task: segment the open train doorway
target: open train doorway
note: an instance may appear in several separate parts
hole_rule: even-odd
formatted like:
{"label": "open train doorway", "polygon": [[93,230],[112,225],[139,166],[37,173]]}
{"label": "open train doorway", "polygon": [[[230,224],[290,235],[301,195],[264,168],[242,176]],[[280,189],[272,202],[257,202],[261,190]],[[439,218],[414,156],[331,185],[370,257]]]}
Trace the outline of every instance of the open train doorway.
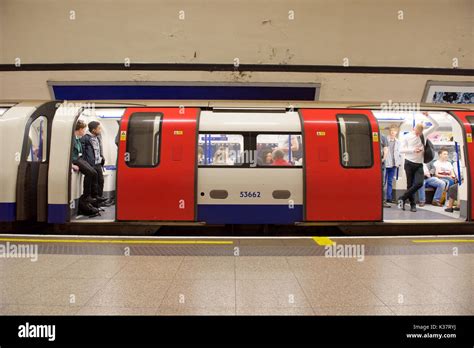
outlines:
{"label": "open train doorway", "polygon": [[43,222],[47,221],[48,209],[47,201],[48,183],[49,156],[51,141],[51,132],[53,119],[57,108],[59,104],[55,101],[51,101],[39,106],[36,111],[32,114],[26,124],[23,136],[22,150],[20,156],[17,175],[16,198],[16,219],[19,221],[34,221]]}
{"label": "open train doorway", "polygon": [[[120,121],[124,112],[125,108],[84,108],[75,122],[72,138],[70,189],[70,222],[115,222],[116,179]],[[79,152],[81,158],[86,161],[95,172],[93,177],[85,178],[84,170],[74,163]],[[89,205],[83,203],[91,198],[96,199],[91,204],[95,209],[91,210]],[[81,124],[83,128],[82,132],[77,130],[76,124]],[[75,143],[80,144],[80,150],[74,151]]]}
{"label": "open train doorway", "polygon": [[[464,222],[469,219],[469,185],[468,164],[466,158],[466,147],[463,127],[454,116],[446,112],[430,111],[417,111],[399,112],[373,111],[374,115],[378,120],[381,136],[381,146],[386,141],[384,161],[382,167],[384,178],[383,192],[385,201],[383,212],[384,222],[403,223],[417,222],[421,223],[456,222]],[[423,164],[423,182],[421,187],[415,192],[414,197],[415,207],[408,200],[404,211],[399,203],[401,198],[405,198],[404,194],[410,186],[410,175],[407,175],[405,160],[410,159],[413,153],[409,139],[417,125],[423,125],[424,133],[433,146],[434,159]]]}

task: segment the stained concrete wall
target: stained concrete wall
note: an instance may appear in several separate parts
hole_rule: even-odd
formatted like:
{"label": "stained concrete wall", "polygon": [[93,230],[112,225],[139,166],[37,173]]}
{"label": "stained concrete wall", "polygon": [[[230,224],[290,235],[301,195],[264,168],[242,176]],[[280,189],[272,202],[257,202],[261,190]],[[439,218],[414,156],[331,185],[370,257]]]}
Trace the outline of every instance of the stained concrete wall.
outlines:
{"label": "stained concrete wall", "polygon": [[[189,0],[0,0],[0,64],[13,64],[16,57],[24,63],[122,63],[126,57],[133,63],[232,63],[236,57],[243,64],[287,64],[342,65],[346,57],[350,66],[387,66],[451,68],[455,58],[461,68],[474,68],[474,0],[400,0],[394,1],[372,0],[259,0],[211,0],[207,1]],[[408,75],[321,74],[299,73],[247,73],[241,76],[231,72],[109,72],[47,72],[0,72],[0,99],[49,97],[46,80],[75,81],[104,80],[185,81],[304,82],[322,82],[321,100],[384,100],[391,99],[419,101],[427,80],[472,80],[471,77]]]}

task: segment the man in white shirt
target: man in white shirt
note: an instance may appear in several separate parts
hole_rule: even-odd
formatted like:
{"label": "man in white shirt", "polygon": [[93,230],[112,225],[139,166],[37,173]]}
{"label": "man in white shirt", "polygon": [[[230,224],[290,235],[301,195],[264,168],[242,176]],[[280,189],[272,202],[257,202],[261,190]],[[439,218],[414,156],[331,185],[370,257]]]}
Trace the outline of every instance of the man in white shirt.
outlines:
{"label": "man in white shirt", "polygon": [[407,191],[402,195],[398,201],[398,208],[405,210],[405,204],[408,199],[410,203],[410,211],[416,212],[415,193],[423,186],[424,180],[423,164],[424,162],[424,145],[421,139],[422,134],[426,144],[427,137],[436,130],[440,126],[437,122],[429,113],[425,112],[424,115],[428,118],[432,125],[427,129],[424,129],[424,125],[421,123],[417,124],[411,132],[405,136],[402,142],[400,153],[405,154],[405,160],[404,167],[407,179]]}
{"label": "man in white shirt", "polygon": [[433,166],[435,167],[435,176],[440,179],[447,183],[446,190],[455,183],[455,174],[453,165],[448,161],[449,155],[449,151],[445,148],[441,148],[438,152],[438,160],[434,162]]}

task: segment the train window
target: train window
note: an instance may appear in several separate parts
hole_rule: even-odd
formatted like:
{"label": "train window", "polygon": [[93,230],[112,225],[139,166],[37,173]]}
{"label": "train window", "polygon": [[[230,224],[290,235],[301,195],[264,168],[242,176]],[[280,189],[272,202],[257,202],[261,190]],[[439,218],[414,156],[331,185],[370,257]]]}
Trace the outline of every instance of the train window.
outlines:
{"label": "train window", "polygon": [[160,137],[162,114],[143,112],[138,112],[131,115],[129,120],[128,129],[126,149],[126,162],[129,167],[153,167],[159,165],[160,141]]}
{"label": "train window", "polygon": [[28,138],[27,149],[28,153],[27,162],[45,162],[47,159],[47,118],[44,116],[40,116],[33,121],[30,125],[28,134]]}
{"label": "train window", "polygon": [[471,126],[471,129],[474,130],[474,115],[472,116],[467,116],[466,118],[468,122]]}
{"label": "train window", "polygon": [[259,134],[256,138],[257,151],[256,156],[258,166],[302,166],[303,159],[302,138],[300,134]]}
{"label": "train window", "polygon": [[0,117],[4,115],[3,114],[9,109],[7,108],[1,108],[0,106]]}
{"label": "train window", "polygon": [[368,118],[364,115],[353,115],[355,114],[345,115],[337,115],[339,134],[340,158],[342,167],[351,168],[365,168],[373,166],[372,139],[370,124]]}
{"label": "train window", "polygon": [[202,166],[241,166],[244,162],[244,137],[240,134],[207,134],[201,133],[199,135],[198,158],[198,164]]}

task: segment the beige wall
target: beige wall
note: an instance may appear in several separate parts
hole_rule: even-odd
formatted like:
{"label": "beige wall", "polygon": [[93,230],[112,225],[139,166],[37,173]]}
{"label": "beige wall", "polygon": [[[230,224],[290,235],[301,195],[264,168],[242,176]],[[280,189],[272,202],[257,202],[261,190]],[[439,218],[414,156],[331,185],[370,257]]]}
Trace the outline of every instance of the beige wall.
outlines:
{"label": "beige wall", "polygon": [[[0,0],[0,63],[12,65],[17,56],[25,63],[122,63],[128,57],[132,62],[171,63],[232,63],[237,56],[242,64],[288,64],[341,65],[346,56],[352,66],[393,66],[451,68],[453,57],[458,59],[460,68],[474,68],[474,0],[208,0]],[[427,80],[452,81],[473,81],[472,77],[413,75],[282,73],[245,72],[241,74],[229,72],[137,71],[80,71],[0,72],[0,99],[27,99],[50,98],[46,81],[163,81],[310,82],[322,83],[320,100],[349,101],[420,101]],[[178,20],[179,10],[185,11],[185,20]],[[289,20],[287,13],[294,10],[295,20]],[[397,20],[398,10],[403,11],[404,20]],[[75,11],[76,20],[69,20],[71,10]]]}
{"label": "beige wall", "polygon": [[[104,62],[121,63],[127,57],[134,62],[156,62],[231,63],[236,56],[243,63],[286,64],[316,64],[341,65],[345,56],[351,65],[381,66],[451,67],[453,58],[458,58],[460,67],[474,68],[473,49],[473,0],[220,0],[0,0],[2,4],[2,19],[4,46],[1,56],[1,63],[12,63],[17,56],[25,63]],[[76,20],[69,20],[70,10],[76,11]],[[179,20],[178,14],[180,10],[185,11],[185,20]],[[294,10],[295,20],[289,20],[287,13]],[[397,19],[399,9],[404,12],[404,20]]]}

